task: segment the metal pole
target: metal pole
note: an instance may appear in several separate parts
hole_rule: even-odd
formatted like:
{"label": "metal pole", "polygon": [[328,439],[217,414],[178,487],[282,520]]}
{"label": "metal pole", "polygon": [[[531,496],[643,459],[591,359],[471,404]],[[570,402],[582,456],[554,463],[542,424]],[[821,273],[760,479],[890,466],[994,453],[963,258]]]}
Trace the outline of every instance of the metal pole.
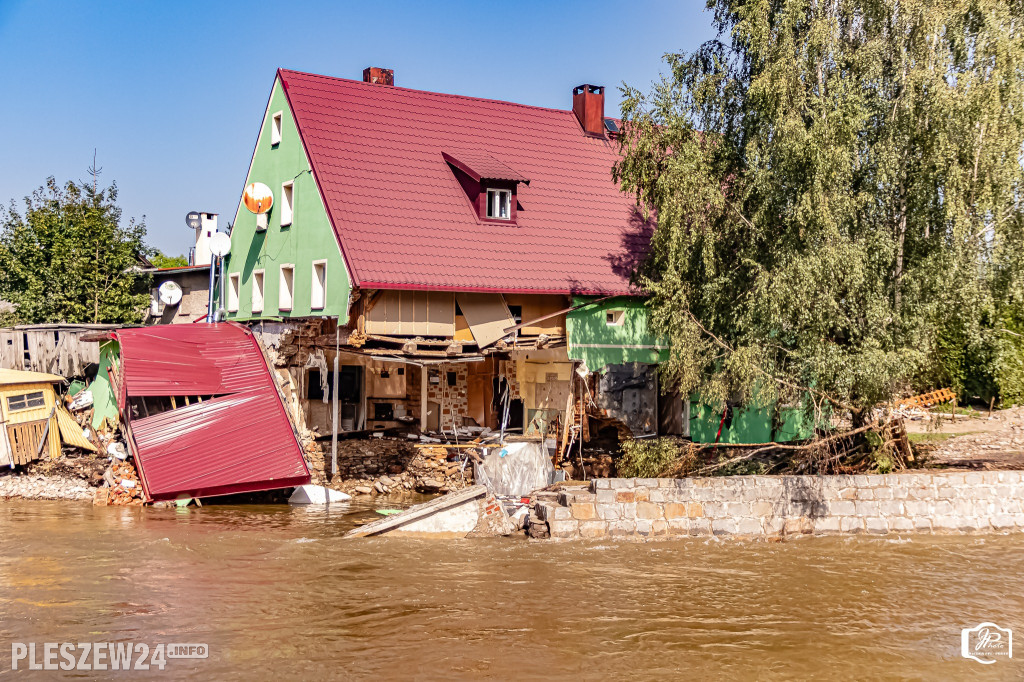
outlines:
{"label": "metal pole", "polygon": [[336,323],[336,350],[333,365],[332,400],[332,477],[337,475],[338,468],[337,459],[338,429],[339,407],[339,402],[338,398],[339,388],[340,326],[340,318]]}
{"label": "metal pole", "polygon": [[217,258],[219,265],[219,295],[217,315],[217,319],[223,321],[226,317],[226,307],[225,286],[226,286],[224,274],[224,256],[218,256]]}
{"label": "metal pole", "polygon": [[211,257],[210,265],[209,284],[208,307],[207,322],[213,322],[214,318],[214,312],[213,308],[214,302],[215,270],[215,259]]}

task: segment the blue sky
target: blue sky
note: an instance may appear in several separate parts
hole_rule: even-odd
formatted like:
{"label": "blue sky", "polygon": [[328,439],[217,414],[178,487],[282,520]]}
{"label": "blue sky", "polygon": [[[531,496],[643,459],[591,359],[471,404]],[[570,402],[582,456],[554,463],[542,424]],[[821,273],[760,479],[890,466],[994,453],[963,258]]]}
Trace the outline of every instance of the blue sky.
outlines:
{"label": "blue sky", "polygon": [[357,79],[366,65],[394,68],[396,85],[569,109],[572,87],[583,82],[608,86],[606,112],[617,113],[621,82],[648,88],[664,69],[663,53],[691,49],[713,36],[710,17],[700,0],[616,2],[301,2],[133,1],[60,2],[0,0],[0,86],[5,96],[0,112],[0,129],[6,137],[0,149],[0,202],[20,201],[51,174],[60,181],[85,178],[96,147],[102,183],[117,182],[125,218],[145,216],[151,244],[169,253],[184,253],[192,243],[183,216],[190,210],[220,212],[222,226],[233,219],[276,68],[281,67]]}

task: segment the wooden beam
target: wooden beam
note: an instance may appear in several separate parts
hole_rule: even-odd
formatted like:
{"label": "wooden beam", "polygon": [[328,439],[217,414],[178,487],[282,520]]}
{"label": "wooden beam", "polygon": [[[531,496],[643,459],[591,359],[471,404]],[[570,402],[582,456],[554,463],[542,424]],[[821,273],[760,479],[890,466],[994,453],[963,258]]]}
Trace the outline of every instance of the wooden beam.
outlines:
{"label": "wooden beam", "polygon": [[535,325],[535,324],[563,314],[567,313],[614,298],[622,297],[622,295],[610,295],[563,309],[507,328],[502,331],[506,334],[511,333],[521,328]]}

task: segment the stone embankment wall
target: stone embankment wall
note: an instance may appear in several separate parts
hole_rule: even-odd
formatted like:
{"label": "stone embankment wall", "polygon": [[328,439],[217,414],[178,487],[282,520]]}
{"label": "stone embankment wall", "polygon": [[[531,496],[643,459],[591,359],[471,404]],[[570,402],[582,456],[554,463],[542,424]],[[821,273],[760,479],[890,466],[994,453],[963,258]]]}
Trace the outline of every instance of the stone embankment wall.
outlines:
{"label": "stone embankment wall", "polygon": [[532,537],[564,539],[583,538],[677,536],[728,536],[767,537],[806,534],[828,534],[984,531],[1024,530],[1024,471],[993,471],[962,473],[928,472],[887,475],[815,476],[744,476],[682,479],[595,479],[588,488],[536,494],[528,530]]}
{"label": "stone embankment wall", "polygon": [[57,500],[93,500],[94,488],[89,486],[86,481],[78,479],[37,475],[15,475],[6,473],[0,476],[0,499],[13,498]]}

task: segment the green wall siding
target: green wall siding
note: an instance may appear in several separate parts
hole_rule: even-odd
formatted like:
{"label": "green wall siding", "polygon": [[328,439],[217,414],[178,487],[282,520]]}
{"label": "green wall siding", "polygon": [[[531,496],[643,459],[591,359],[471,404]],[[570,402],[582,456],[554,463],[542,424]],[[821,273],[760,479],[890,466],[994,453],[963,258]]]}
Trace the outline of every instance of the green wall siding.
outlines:
{"label": "green wall siding", "polygon": [[[278,79],[274,86],[246,183],[262,182],[270,188],[274,196],[274,205],[268,217],[268,228],[262,232],[256,231],[256,216],[248,211],[240,201],[231,236],[231,251],[225,270],[226,275],[240,273],[238,311],[227,313],[230,319],[287,318],[325,315],[345,319],[350,286],[343,259],[316,185],[281,84]],[[313,309],[311,305],[313,261],[326,260],[326,306],[322,309]],[[294,264],[293,303],[290,311],[279,310],[280,266],[284,264]],[[291,226],[280,226],[282,182],[293,181],[293,216]],[[252,313],[253,272],[264,269],[264,304],[262,312]],[[282,111],[282,139],[278,145],[271,145],[271,130],[273,115]]]}
{"label": "green wall siding", "polygon": [[[591,371],[601,371],[606,365],[636,362],[656,364],[668,359],[668,346],[648,331],[647,318],[648,312],[642,299],[622,297],[611,299],[568,313],[566,323],[569,358],[577,360],[583,360]],[[607,311],[623,311],[622,325],[608,325],[606,318]],[[594,298],[576,297],[572,300],[574,307]]]}

